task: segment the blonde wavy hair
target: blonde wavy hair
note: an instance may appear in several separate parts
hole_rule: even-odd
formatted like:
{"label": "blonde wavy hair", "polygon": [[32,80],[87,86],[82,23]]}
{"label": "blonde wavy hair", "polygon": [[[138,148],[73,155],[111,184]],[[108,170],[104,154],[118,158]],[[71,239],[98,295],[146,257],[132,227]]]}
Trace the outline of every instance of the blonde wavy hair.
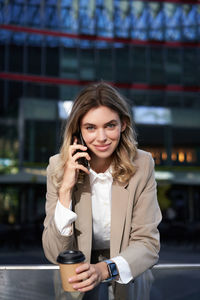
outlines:
{"label": "blonde wavy hair", "polygon": [[64,168],[68,157],[68,149],[72,142],[72,136],[79,131],[80,126],[80,122],[83,117],[90,109],[99,107],[100,106],[105,106],[118,113],[121,123],[126,122],[126,129],[121,134],[120,141],[113,155],[112,164],[112,173],[113,179],[121,183],[127,183],[136,171],[134,164],[134,159],[136,154],[137,148],[136,134],[134,128],[131,113],[128,105],[124,97],[112,86],[104,82],[98,82],[90,85],[83,89],[76,98],[73,104],[71,112],[68,118],[63,137],[63,143],[60,150],[60,159],[58,164],[54,171],[53,178],[54,182],[59,188],[62,182],[64,172]]}

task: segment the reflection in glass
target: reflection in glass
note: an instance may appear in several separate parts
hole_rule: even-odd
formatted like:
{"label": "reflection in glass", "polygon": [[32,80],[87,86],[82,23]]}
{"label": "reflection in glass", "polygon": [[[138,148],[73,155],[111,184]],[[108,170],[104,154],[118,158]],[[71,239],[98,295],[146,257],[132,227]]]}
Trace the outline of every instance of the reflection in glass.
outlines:
{"label": "reflection in glass", "polygon": [[149,17],[148,16],[148,9],[145,3],[140,1],[134,1],[132,2],[131,11],[131,37],[135,39],[146,40],[147,40],[148,35],[147,34],[147,30]]}
{"label": "reflection in glass", "polygon": [[[26,7],[26,14],[27,16],[26,21],[26,25],[29,26],[38,28],[43,27],[44,27],[44,15],[42,11],[41,13],[41,6],[40,8],[41,2],[40,0],[30,0],[28,5]],[[36,46],[40,46],[42,42],[43,38],[42,35],[38,35],[30,34],[32,35],[27,35],[27,38],[28,44]]]}
{"label": "reflection in glass", "polygon": [[95,0],[80,0],[79,3],[79,23],[80,33],[87,34],[95,34]]}
{"label": "reflection in glass", "polygon": [[[109,37],[113,37],[113,30],[114,26],[113,19],[113,1],[111,0],[96,0],[96,32],[97,36]],[[97,41],[96,43],[96,47],[99,48],[106,49],[104,48],[109,48],[109,43],[105,41]]]}
{"label": "reflection in glass", "polygon": [[198,4],[197,7],[197,30],[198,40],[200,40],[200,4]]}
{"label": "reflection in glass", "polygon": [[2,188],[0,191],[0,218],[1,226],[5,226],[4,230],[6,227],[6,225],[12,225],[18,222],[19,214],[18,216],[19,212],[18,205],[19,205],[18,200],[18,193],[16,189],[11,187],[7,187],[9,188]]}
{"label": "reflection in glass", "polygon": [[101,36],[110,37],[114,36],[113,35],[113,9],[112,0],[103,0],[101,1],[97,1],[96,12],[97,30],[97,34]]}
{"label": "reflection in glass", "polygon": [[[62,30],[69,33],[78,33],[78,0],[71,1],[67,0],[61,0],[60,7],[60,26],[61,30]],[[63,45],[68,47],[72,47],[76,45],[76,40],[74,39],[64,38],[60,38],[61,42]]]}
{"label": "reflection in glass", "polygon": [[77,0],[71,1],[61,0],[61,5],[60,3],[61,8],[60,13],[60,28],[64,30],[71,33],[77,33],[78,29],[78,2]]}
{"label": "reflection in glass", "polygon": [[46,28],[57,28],[59,23],[57,9],[57,1],[55,0],[47,0],[45,1],[44,16],[44,23]]}
{"label": "reflection in glass", "polygon": [[112,37],[113,35],[113,5],[112,0],[101,0],[96,1],[96,13],[97,31],[97,35],[107,37]]}
{"label": "reflection in glass", "polygon": [[[28,1],[22,0],[17,0],[13,1],[0,1],[1,5],[0,10],[0,24],[9,24],[25,26],[36,28],[48,28],[59,31],[75,34],[86,34],[107,37],[119,37],[143,40],[154,39],[152,40],[187,41],[195,41],[200,38],[200,4],[188,4],[157,1],[113,0],[62,0],[58,1],[54,0],[44,0],[46,1],[32,0]],[[35,46],[39,46],[45,41],[49,47],[57,47],[60,43],[65,46],[70,47],[75,47],[77,41],[65,38],[60,38],[49,36],[45,38],[39,34],[29,34],[22,32],[17,32],[6,30],[0,30],[0,42],[11,41],[19,45],[26,43]],[[83,48],[91,47],[91,43],[85,40],[81,42],[79,46]],[[108,46],[106,42],[98,42],[98,47],[103,48]],[[116,48],[122,45],[115,44]]]}
{"label": "reflection in glass", "polygon": [[43,26],[45,24],[43,24],[44,22],[43,13],[42,13],[40,8],[41,2],[40,0],[30,0],[27,6],[26,7],[26,14],[27,16],[26,21],[28,26],[39,27]]}
{"label": "reflection in glass", "polygon": [[164,13],[166,30],[165,31],[165,39],[168,40],[172,40],[177,41],[181,39],[181,6],[177,4],[171,3],[164,3]]}
{"label": "reflection in glass", "polygon": [[128,1],[115,1],[115,7],[114,11],[115,11],[114,17],[115,29],[115,35],[118,37],[122,37],[127,38],[129,37],[131,20],[130,9],[130,2]]}
{"label": "reflection in glass", "polygon": [[161,3],[154,2],[150,2],[149,5],[149,28],[150,26],[149,37],[150,39],[161,40],[163,40],[163,32],[164,12],[163,12]]}
{"label": "reflection in glass", "polygon": [[183,30],[183,39],[186,40],[195,40],[197,35],[196,32],[196,20],[197,10],[195,5],[185,4],[183,5],[182,6],[182,15],[181,15]]}
{"label": "reflection in glass", "polygon": [[96,59],[96,77],[98,78],[102,78],[105,80],[112,81],[113,79],[113,69],[114,65],[113,60],[112,44],[110,42],[107,46],[107,48],[103,49],[100,48],[98,42],[96,42],[94,47],[98,47]]}
{"label": "reflection in glass", "polygon": [[25,5],[25,1],[15,0],[12,4],[8,4],[10,16],[10,23],[15,24],[17,24],[24,25],[26,16],[26,14],[24,14]]}

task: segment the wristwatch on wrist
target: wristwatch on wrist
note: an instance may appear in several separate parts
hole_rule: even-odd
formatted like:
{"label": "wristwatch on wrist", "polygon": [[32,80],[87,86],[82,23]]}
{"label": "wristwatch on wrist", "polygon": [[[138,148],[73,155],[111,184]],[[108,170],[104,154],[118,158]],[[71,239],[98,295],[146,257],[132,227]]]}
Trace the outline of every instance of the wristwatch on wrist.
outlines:
{"label": "wristwatch on wrist", "polygon": [[113,261],[109,260],[105,260],[104,262],[106,262],[108,268],[109,276],[105,281],[107,282],[115,279],[118,277],[119,273],[116,265]]}

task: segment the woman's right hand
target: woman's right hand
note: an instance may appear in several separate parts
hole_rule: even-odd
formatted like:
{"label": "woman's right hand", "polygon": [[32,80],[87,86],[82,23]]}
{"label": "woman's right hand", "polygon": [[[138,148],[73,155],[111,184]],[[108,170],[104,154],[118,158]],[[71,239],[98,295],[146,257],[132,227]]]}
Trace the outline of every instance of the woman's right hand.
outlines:
{"label": "woman's right hand", "polygon": [[[70,145],[69,149],[68,158],[65,167],[62,184],[59,190],[59,199],[62,204],[63,205],[68,208],[69,208],[70,203],[71,199],[71,192],[77,180],[78,176],[79,170],[81,170],[88,174],[89,174],[89,170],[81,164],[78,163],[78,159],[82,157],[84,157],[88,160],[90,160],[90,155],[86,152],[87,148],[87,147],[80,144],[77,144],[77,140],[75,139],[74,144]],[[77,152],[77,150],[80,150],[84,152]]]}

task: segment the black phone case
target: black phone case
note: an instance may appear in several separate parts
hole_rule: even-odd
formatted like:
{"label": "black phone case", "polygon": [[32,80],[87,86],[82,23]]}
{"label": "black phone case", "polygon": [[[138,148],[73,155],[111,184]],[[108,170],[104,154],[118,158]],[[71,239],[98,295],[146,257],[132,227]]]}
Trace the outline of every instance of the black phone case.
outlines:
{"label": "black phone case", "polygon": [[[75,138],[76,136],[77,140],[77,144],[80,144],[86,146],[86,145],[83,139],[81,132],[77,132],[79,133],[74,134],[73,138]],[[81,164],[88,169],[89,168],[89,164],[87,159],[84,157],[82,157],[77,160],[79,164]],[[83,152],[85,151],[79,150],[77,150],[76,153],[79,152]]]}

